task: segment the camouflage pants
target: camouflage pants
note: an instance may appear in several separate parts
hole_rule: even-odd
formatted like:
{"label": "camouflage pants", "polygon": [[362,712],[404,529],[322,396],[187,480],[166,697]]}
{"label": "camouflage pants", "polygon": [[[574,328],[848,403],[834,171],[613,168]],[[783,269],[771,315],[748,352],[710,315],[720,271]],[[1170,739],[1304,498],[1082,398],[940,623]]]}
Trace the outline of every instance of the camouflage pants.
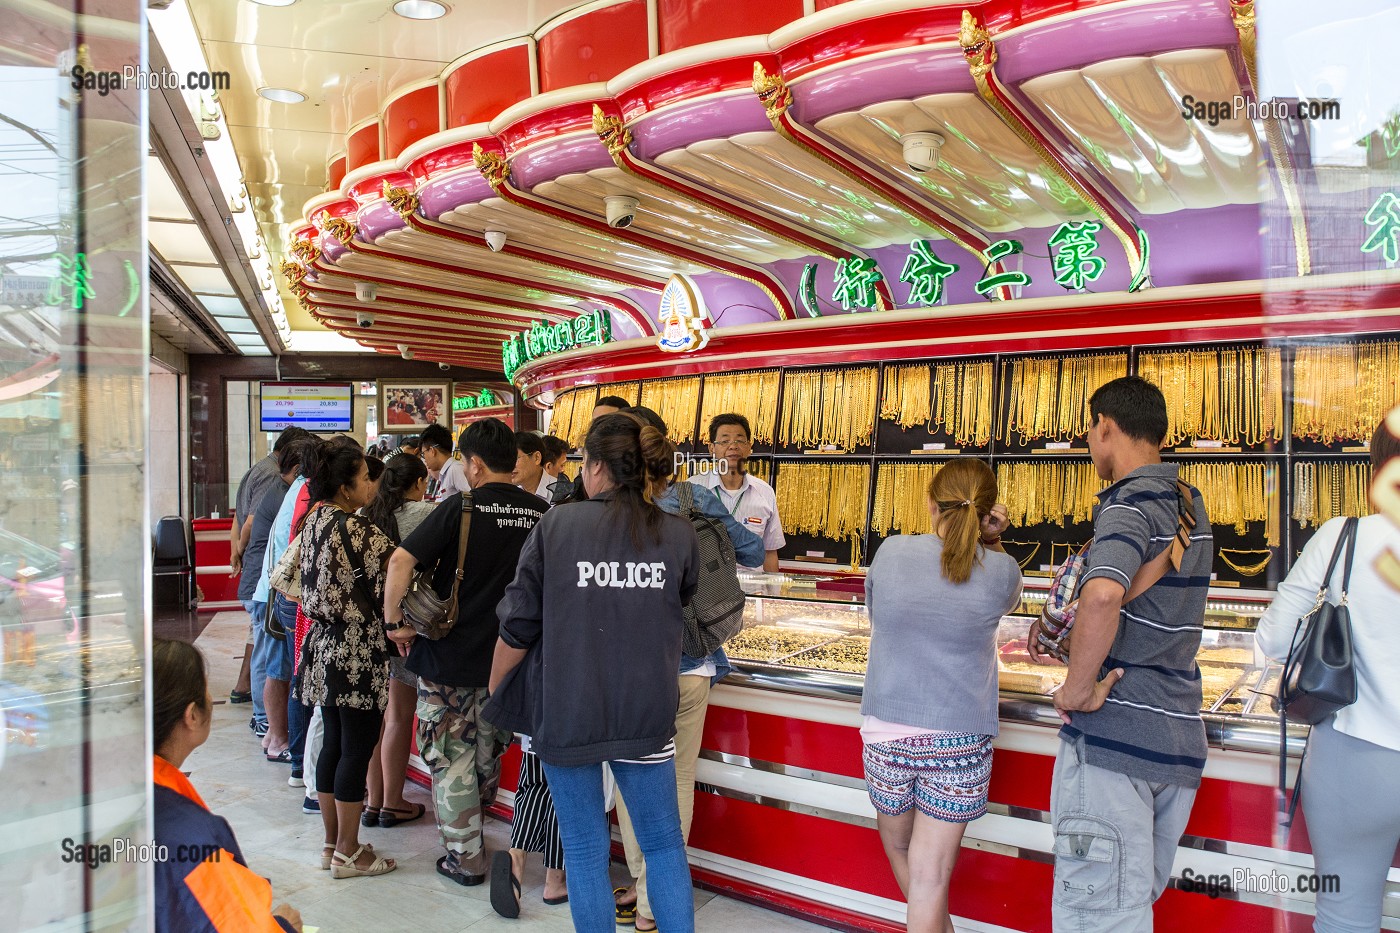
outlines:
{"label": "camouflage pants", "polygon": [[513,738],[510,732],[501,732],[480,719],[480,709],[490,695],[485,688],[460,688],[418,680],[417,733],[418,752],[431,771],[436,818],[443,845],[465,871],[478,874],[486,872],[482,832],[482,806],[494,801],[500,778],[500,760]]}

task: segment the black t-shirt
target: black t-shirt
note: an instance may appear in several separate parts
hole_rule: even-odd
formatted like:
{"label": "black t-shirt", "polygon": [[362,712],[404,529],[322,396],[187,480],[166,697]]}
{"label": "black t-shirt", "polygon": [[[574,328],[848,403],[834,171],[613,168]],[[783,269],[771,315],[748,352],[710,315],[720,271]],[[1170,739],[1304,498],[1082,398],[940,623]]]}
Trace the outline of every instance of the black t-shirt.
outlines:
{"label": "black t-shirt", "polygon": [[[499,626],[496,607],[514,576],[521,548],[548,505],[539,497],[506,483],[486,483],[473,490],[474,510],[469,535],[464,577],[460,586],[458,616],[453,629],[442,640],[415,639],[407,660],[407,670],[432,683],[467,688],[482,688],[488,684]],[[461,493],[446,498],[400,545],[418,560],[418,570],[435,566],[434,589],[440,598],[449,598],[454,577],[461,515]]]}
{"label": "black t-shirt", "polygon": [[238,588],[238,598],[245,601],[253,598],[263,571],[264,556],[271,530],[290,484],[277,474],[259,501],[255,505],[249,543],[243,555],[243,565]]}

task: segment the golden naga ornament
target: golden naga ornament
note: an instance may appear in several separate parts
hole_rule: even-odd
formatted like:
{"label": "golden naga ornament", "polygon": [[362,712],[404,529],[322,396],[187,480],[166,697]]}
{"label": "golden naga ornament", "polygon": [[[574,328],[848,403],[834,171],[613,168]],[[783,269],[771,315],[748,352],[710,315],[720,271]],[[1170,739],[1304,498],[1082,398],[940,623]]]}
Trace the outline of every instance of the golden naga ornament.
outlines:
{"label": "golden naga ornament", "polygon": [[279,272],[286,278],[289,287],[294,288],[299,284],[306,275],[308,271],[306,267],[300,263],[290,260],[282,261]]}
{"label": "golden naga ornament", "polygon": [[792,95],[785,80],[780,75],[767,73],[762,64],[756,61],[754,65],[753,78],[753,89],[765,108],[768,118],[772,121],[784,114],[792,104]]}
{"label": "golden naga ornament", "polygon": [[405,217],[418,211],[420,200],[416,193],[406,188],[392,186],[386,179],[383,185],[383,193],[386,200],[390,205],[401,217]]}
{"label": "golden naga ornament", "polygon": [[510,168],[507,160],[502,154],[485,150],[477,143],[473,143],[473,160],[476,167],[493,189],[498,188],[506,182],[510,173]]}
{"label": "golden naga ornament", "polygon": [[594,131],[607,148],[610,155],[614,156],[632,145],[632,135],[620,117],[607,115],[596,102],[593,107],[592,127]]}
{"label": "golden naga ornament", "polygon": [[323,214],[322,229],[333,236],[343,245],[348,246],[357,231],[356,225],[347,219]]}
{"label": "golden naga ornament", "polygon": [[998,60],[995,45],[987,29],[981,25],[970,11],[964,9],[962,13],[959,34],[959,42],[974,78],[982,77],[992,70]]}
{"label": "golden naga ornament", "polygon": [[298,238],[293,241],[290,249],[291,253],[309,265],[314,264],[320,257],[320,250],[316,243],[311,238]]}

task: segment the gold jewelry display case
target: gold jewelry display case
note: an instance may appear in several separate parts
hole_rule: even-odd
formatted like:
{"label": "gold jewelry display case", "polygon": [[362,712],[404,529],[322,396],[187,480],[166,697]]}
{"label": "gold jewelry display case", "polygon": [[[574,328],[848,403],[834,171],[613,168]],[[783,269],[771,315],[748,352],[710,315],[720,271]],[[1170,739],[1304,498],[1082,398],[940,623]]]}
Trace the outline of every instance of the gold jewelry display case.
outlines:
{"label": "gold jewelry display case", "polygon": [[[748,595],[743,630],[724,646],[735,672],[729,682],[791,693],[860,701],[872,629],[857,578],[778,574],[741,574],[741,584]],[[1202,671],[1203,714],[1212,746],[1278,752],[1278,721],[1267,696],[1278,682],[1278,666],[1255,658],[1253,629],[1272,597],[1268,592],[1231,591],[1211,594],[1208,601],[1201,649],[1196,659]],[[1045,586],[1027,583],[1020,605],[1002,619],[997,637],[1002,720],[1059,725],[1050,696],[1065,677],[1065,666],[1033,663],[1025,649],[1027,633],[1044,600]]]}

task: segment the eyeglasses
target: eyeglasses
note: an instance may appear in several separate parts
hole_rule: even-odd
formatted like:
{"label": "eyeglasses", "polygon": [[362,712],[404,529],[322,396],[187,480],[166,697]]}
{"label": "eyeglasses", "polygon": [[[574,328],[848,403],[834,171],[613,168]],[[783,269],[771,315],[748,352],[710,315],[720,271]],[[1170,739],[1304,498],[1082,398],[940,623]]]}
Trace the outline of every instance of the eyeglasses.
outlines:
{"label": "eyeglasses", "polygon": [[746,440],[738,439],[733,439],[726,441],[719,441],[713,442],[715,447],[722,449],[733,447],[739,447],[748,446],[750,442]]}

